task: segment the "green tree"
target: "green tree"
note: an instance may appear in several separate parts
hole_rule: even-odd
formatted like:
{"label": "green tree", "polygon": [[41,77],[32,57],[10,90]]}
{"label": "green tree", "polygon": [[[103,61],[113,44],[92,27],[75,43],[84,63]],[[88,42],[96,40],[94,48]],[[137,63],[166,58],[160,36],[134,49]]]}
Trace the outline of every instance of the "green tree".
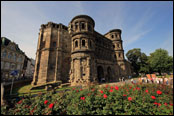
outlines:
{"label": "green tree", "polygon": [[165,50],[160,48],[161,49],[156,49],[155,52],[151,53],[148,59],[148,61],[150,65],[150,67],[153,72],[158,72],[161,76],[161,73],[168,72],[172,72],[173,70],[173,57],[172,57],[168,55],[168,51]]}
{"label": "green tree", "polygon": [[141,53],[141,49],[139,48],[135,48],[131,50],[129,50],[126,54],[126,58],[127,56],[128,60],[131,64],[133,68],[135,73],[138,75],[140,71],[142,73],[143,72],[144,73],[148,73],[149,71],[148,61],[147,63],[148,59],[145,53]]}

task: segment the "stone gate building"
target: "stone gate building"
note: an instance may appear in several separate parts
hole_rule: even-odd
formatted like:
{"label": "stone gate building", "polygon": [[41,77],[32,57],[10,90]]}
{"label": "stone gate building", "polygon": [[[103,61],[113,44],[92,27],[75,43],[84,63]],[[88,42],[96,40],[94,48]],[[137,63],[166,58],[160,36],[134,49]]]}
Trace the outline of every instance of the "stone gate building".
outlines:
{"label": "stone gate building", "polygon": [[94,83],[98,82],[100,83],[103,79],[107,82],[118,81],[119,78],[124,76],[126,78],[131,75],[131,71],[129,62],[125,60],[124,56],[124,52],[122,44],[121,33],[122,31],[119,29],[114,29],[103,35],[94,30],[95,24],[94,20],[90,17],[86,15],[78,15],[72,19],[68,26],[68,27],[62,24],[57,24],[52,22],[48,22],[48,24],[42,24],[40,29],[38,42],[36,56],[36,60],[34,76],[33,80],[32,85],[41,85],[50,82],[55,82],[60,80],[64,83],[66,82],[70,82],[72,86],[77,85],[87,85],[90,83]]}

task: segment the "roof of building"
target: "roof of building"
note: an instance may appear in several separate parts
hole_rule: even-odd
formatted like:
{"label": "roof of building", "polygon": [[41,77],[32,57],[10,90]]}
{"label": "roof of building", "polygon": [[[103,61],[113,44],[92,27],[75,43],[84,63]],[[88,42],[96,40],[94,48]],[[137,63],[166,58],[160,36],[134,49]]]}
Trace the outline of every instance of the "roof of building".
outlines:
{"label": "roof of building", "polygon": [[90,16],[86,15],[85,15],[81,14],[83,15],[78,15],[74,17],[71,21],[71,22],[77,18],[87,18],[91,20],[94,26],[95,26],[95,22]]}
{"label": "roof of building", "polygon": [[[1,37],[1,46],[8,46],[11,42],[12,44],[12,41],[9,39],[5,37]],[[24,54],[24,52],[19,48],[18,44],[17,44],[13,42],[15,44],[16,51],[21,53]]]}

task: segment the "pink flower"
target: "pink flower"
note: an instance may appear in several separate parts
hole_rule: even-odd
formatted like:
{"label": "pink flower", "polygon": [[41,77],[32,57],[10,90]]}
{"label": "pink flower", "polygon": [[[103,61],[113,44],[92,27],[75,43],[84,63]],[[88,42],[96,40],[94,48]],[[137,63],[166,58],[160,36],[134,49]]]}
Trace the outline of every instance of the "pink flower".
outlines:
{"label": "pink flower", "polygon": [[115,86],[115,89],[118,90],[119,90],[118,86]]}
{"label": "pink flower", "polygon": [[148,90],[145,90],[146,93],[148,93]]}
{"label": "pink flower", "polygon": [[128,96],[124,94],[123,96]]}
{"label": "pink flower", "polygon": [[165,103],[163,104],[166,106],[169,104]]}
{"label": "pink flower", "polygon": [[107,95],[105,94],[102,96],[105,98],[107,98]]}
{"label": "pink flower", "polygon": [[81,100],[85,100],[85,97],[81,97]]}
{"label": "pink flower", "polygon": [[113,92],[113,88],[112,90],[111,88],[109,92]]}
{"label": "pink flower", "polygon": [[130,97],[128,97],[128,100],[131,101],[133,99]]}
{"label": "pink flower", "polygon": [[113,89],[113,86],[109,87],[112,89]]}
{"label": "pink flower", "polygon": [[157,94],[161,95],[159,94],[161,94],[163,93],[159,90],[158,89]]}

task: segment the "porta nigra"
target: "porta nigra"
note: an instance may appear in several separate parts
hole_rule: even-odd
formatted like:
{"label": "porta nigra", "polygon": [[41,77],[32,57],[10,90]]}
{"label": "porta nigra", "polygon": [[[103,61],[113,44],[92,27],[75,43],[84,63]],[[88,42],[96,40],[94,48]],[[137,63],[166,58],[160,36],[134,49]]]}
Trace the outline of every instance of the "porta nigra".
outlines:
{"label": "porta nigra", "polygon": [[78,15],[71,20],[68,27],[62,24],[57,24],[52,22],[48,22],[48,24],[42,24],[40,29],[37,48],[36,55],[36,62],[33,83],[32,81],[32,86],[45,84],[51,82],[62,81],[62,83],[67,83],[67,82],[71,83],[71,86],[82,85],[86,86],[91,83],[99,83],[103,81],[108,82],[118,81],[120,77],[128,78],[129,75],[131,75],[131,67],[129,62],[125,60],[124,56],[124,52],[123,48],[121,35],[122,31],[119,29],[114,29],[110,31],[103,35],[94,30],[95,24],[94,20],[90,17],[86,15]]}

